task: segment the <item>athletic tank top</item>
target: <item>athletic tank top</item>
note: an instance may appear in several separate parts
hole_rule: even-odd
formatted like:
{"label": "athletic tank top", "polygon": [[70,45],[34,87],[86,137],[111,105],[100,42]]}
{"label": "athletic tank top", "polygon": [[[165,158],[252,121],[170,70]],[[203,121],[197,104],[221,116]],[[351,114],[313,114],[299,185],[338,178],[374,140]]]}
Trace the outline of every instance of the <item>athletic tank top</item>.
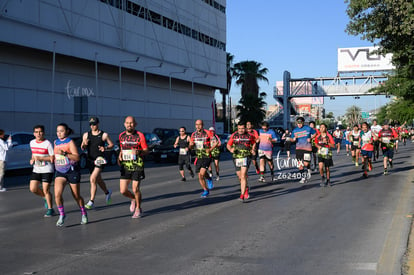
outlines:
{"label": "athletic tank top", "polygon": [[105,143],[102,139],[104,132],[105,131],[101,131],[97,134],[99,135],[93,135],[91,131],[88,132],[88,137],[87,137],[89,141],[87,148],[88,152],[88,158],[92,160],[94,160],[98,157],[100,156],[102,157],[104,156],[104,152],[102,152],[99,150],[99,146],[103,146],[106,144]]}

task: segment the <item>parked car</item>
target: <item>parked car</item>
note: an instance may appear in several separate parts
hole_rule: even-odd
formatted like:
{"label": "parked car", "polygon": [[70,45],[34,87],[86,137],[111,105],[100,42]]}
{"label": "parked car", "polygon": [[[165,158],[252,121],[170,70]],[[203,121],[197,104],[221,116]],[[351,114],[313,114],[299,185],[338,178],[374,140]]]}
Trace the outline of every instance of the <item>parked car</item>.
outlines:
{"label": "parked car", "polygon": [[228,141],[231,135],[232,134],[225,133],[220,136],[221,145],[220,150],[225,152],[226,150],[227,152],[227,147],[226,149],[227,143]]}
{"label": "parked car", "polygon": [[17,132],[13,133],[5,133],[5,142],[11,134],[13,146],[7,151],[6,158],[6,170],[23,169],[32,167],[30,164],[31,155],[32,155],[30,147],[30,141],[35,138],[32,133],[22,132]]}
{"label": "parked car", "polygon": [[160,145],[154,147],[152,153],[155,162],[159,162],[163,161],[170,162],[177,162],[178,160],[179,152],[179,148],[174,148],[174,145],[176,138],[175,136],[172,136],[167,139]]}
{"label": "parked car", "polygon": [[151,152],[154,147],[159,145],[161,144],[161,140],[158,136],[157,134],[153,133],[144,133],[144,134],[148,148],[149,151]]}
{"label": "parked car", "polygon": [[[115,143],[114,144],[114,148],[110,149],[104,151],[104,156],[107,162],[107,165],[116,165],[119,152],[119,147],[120,146]],[[86,168],[87,164],[87,151],[81,149],[82,138],[80,137],[72,137],[77,147],[79,155],[80,155],[79,165],[81,169],[82,169]]]}
{"label": "parked car", "polygon": [[164,128],[155,128],[153,131],[153,133],[157,135],[160,139],[163,143],[164,142],[171,137],[176,137],[180,134],[179,133],[178,129]]}

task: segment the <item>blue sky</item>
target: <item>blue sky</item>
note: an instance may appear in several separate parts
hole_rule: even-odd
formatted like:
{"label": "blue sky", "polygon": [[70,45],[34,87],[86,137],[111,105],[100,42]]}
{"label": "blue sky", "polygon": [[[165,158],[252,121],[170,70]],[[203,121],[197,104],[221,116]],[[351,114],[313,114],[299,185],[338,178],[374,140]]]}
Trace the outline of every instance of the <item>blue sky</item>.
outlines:
{"label": "blue sky", "polygon": [[[349,20],[345,12],[347,7],[343,0],[305,0],[287,1],[265,0],[227,0],[227,52],[233,54],[235,63],[248,60],[252,60],[262,63],[269,71],[266,76],[270,83],[259,82],[260,90],[267,93],[266,101],[270,105],[277,103],[273,97],[273,88],[278,80],[282,80],[284,70],[290,71],[292,78],[315,77],[334,77],[337,73],[337,48],[341,48],[365,46],[372,46],[372,44],[357,37],[349,35],[344,31]],[[369,111],[389,101],[383,96],[365,96],[356,101],[353,97],[336,97],[335,101],[325,98],[324,106],[327,112],[333,112],[336,116],[344,114],[347,108],[353,105],[357,105],[364,111]],[[232,103],[236,103],[240,98],[240,87],[233,85],[231,91]],[[221,97],[217,97],[218,101],[221,101]]]}

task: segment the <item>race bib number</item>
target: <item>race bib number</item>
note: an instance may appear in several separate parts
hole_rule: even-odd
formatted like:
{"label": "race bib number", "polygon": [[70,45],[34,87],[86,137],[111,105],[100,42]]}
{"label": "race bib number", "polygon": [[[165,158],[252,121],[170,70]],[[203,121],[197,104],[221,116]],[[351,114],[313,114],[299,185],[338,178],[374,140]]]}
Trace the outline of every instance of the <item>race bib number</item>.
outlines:
{"label": "race bib number", "polygon": [[355,146],[359,146],[359,141],[353,141],[353,145]]}
{"label": "race bib number", "polygon": [[390,138],[386,137],[382,137],[382,142],[387,144],[390,143]]}
{"label": "race bib number", "polygon": [[94,160],[94,164],[97,166],[100,166],[105,164],[107,163],[106,159],[100,156],[98,157],[97,157],[95,161]]}
{"label": "race bib number", "polygon": [[288,137],[286,139],[287,142],[291,141],[291,139],[292,138]]}
{"label": "race bib number", "polygon": [[235,159],[235,163],[236,167],[243,167],[247,166],[247,157],[243,158],[239,158]]}
{"label": "race bib number", "polygon": [[199,150],[204,148],[204,144],[203,141],[195,141],[195,145],[196,149],[200,149]]}
{"label": "race bib number", "polygon": [[131,161],[136,160],[136,155],[133,150],[122,150],[122,159],[125,161]]}
{"label": "race bib number", "polygon": [[44,161],[40,161],[36,160],[34,163],[34,166],[38,167],[42,167],[46,166],[47,163]]}
{"label": "race bib number", "polygon": [[321,147],[323,148],[320,148],[320,154],[323,155],[328,155],[329,151],[329,149],[325,147]]}
{"label": "race bib number", "polygon": [[187,151],[186,148],[180,148],[179,150],[179,154],[182,155],[187,155]]}
{"label": "race bib number", "polygon": [[306,161],[310,161],[311,159],[311,154],[309,153],[304,153],[304,160]]}
{"label": "race bib number", "polygon": [[71,167],[70,161],[69,160],[66,156],[60,155],[56,155],[55,158],[55,167],[58,172],[65,173],[69,171]]}

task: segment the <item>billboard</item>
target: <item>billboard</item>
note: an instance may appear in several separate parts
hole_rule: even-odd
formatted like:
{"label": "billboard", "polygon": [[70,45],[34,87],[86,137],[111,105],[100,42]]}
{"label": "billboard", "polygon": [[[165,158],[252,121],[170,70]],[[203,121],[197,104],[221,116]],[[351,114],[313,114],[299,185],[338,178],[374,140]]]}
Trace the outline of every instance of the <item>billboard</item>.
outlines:
{"label": "billboard", "polygon": [[372,53],[379,47],[354,47],[352,48],[338,48],[338,72],[353,72],[376,71],[387,71],[395,69],[391,62],[392,58],[392,54],[387,54],[383,56]]}

